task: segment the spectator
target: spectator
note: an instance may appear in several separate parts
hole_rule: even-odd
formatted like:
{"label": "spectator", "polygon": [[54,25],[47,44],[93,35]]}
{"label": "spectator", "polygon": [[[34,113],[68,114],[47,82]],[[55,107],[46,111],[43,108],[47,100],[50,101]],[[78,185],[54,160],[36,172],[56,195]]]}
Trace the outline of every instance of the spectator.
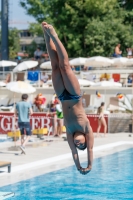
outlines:
{"label": "spectator", "polygon": [[55,92],[52,97],[52,103],[54,103],[56,95]]}
{"label": "spectator", "polygon": [[[22,153],[26,154],[25,150],[25,146],[29,140],[31,136],[30,118],[30,114],[31,116],[33,113],[31,106],[31,105],[28,101],[27,103],[28,97],[28,95],[27,94],[23,94],[22,97],[22,101],[21,101],[16,104],[16,108],[15,113],[17,117],[18,114],[18,124],[21,134],[21,144],[20,148],[22,151]],[[25,130],[26,132],[26,136],[27,136],[25,140],[24,138]]]}
{"label": "spectator", "polygon": [[128,83],[132,83],[133,79],[133,74],[129,74],[128,77]]}
{"label": "spectator", "polygon": [[60,136],[62,134],[63,124],[63,113],[60,103],[59,99],[57,97],[56,102],[56,108],[57,120],[58,118],[57,123],[57,136]]}
{"label": "spectator", "polygon": [[102,124],[104,127],[104,136],[106,136],[107,129],[107,125],[104,115],[104,108],[105,104],[103,101],[100,106],[100,108],[99,106],[97,111],[98,117],[98,123],[97,132],[97,136],[99,136],[99,134]]}
{"label": "spectator", "polygon": [[48,81],[49,77],[45,72],[42,72],[41,77],[41,81],[42,83],[46,83]]}
{"label": "spectator", "polygon": [[34,52],[34,56],[35,60],[40,60],[42,57],[43,52],[41,51],[40,47],[37,47],[36,51]]}
{"label": "spectator", "polygon": [[120,51],[121,44],[117,44],[116,48],[115,46],[115,50],[113,56],[114,57],[118,58],[123,56],[121,55],[122,53],[121,49]]}
{"label": "spectator", "polygon": [[52,103],[51,102],[50,109],[50,116],[52,119],[52,128],[53,136],[56,136],[57,134],[57,121],[56,108],[56,104]]}
{"label": "spectator", "polygon": [[110,78],[110,75],[106,73],[104,74],[102,74],[100,78],[100,81],[106,80],[107,82]]}
{"label": "spectator", "polygon": [[40,112],[42,112],[42,105],[44,105],[46,101],[46,98],[44,97],[43,96],[41,93],[39,94],[35,97],[34,102],[35,106],[37,107]]}
{"label": "spectator", "polygon": [[126,49],[127,51],[127,58],[132,58],[133,49],[132,48],[128,48]]}
{"label": "spectator", "polygon": [[60,103],[59,102],[59,100],[57,96],[55,96],[53,103],[56,104]]}
{"label": "spectator", "polygon": [[92,70],[92,67],[91,66],[87,67],[89,66],[84,66],[83,69],[84,71],[91,70]]}
{"label": "spectator", "polygon": [[16,53],[16,55],[15,59],[19,65],[20,61],[21,63],[22,57],[17,54],[19,53]]}

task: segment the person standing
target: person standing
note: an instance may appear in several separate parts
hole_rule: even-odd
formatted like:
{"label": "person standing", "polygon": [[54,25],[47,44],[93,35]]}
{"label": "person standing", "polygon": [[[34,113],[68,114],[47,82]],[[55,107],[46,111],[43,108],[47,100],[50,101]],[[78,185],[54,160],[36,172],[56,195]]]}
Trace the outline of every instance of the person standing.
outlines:
{"label": "person standing", "polygon": [[[33,113],[31,105],[28,101],[27,103],[28,97],[28,95],[27,94],[23,94],[22,97],[22,101],[21,101],[16,104],[16,108],[15,113],[17,117],[18,115],[18,126],[20,130],[21,134],[21,144],[20,148],[22,151],[22,153],[26,154],[25,150],[25,146],[29,140],[31,136],[30,118],[30,115],[34,114]],[[26,139],[24,139],[25,133],[26,131]]]}
{"label": "person standing", "polygon": [[128,48],[126,49],[127,51],[127,58],[132,58],[133,53],[133,49],[132,48]]}
{"label": "person standing", "polygon": [[115,48],[114,52],[113,57],[119,58],[122,57],[122,51],[120,50],[121,44],[117,44],[117,46]]}
{"label": "person standing", "polygon": [[97,135],[98,137],[99,135],[100,130],[101,128],[102,123],[104,127],[104,137],[106,134],[107,130],[107,126],[106,121],[104,117],[104,107],[105,103],[103,102],[102,102],[100,107],[98,107],[97,114],[99,115],[98,122]]}
{"label": "person standing", "polygon": [[[53,103],[51,103],[50,108],[50,116],[52,120],[52,130],[53,136],[56,136],[57,134],[57,120],[56,109],[56,105]],[[49,113],[48,112],[48,114],[49,114]]]}

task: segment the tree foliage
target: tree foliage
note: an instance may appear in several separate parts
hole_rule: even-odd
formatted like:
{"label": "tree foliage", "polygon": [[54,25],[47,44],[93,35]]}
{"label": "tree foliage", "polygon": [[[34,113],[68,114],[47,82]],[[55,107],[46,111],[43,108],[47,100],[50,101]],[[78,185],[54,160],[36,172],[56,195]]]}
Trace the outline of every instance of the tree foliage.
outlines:
{"label": "tree foliage", "polygon": [[112,54],[117,43],[121,43],[122,49],[124,53],[126,53],[125,49],[129,46],[129,47],[133,46],[133,11],[128,7],[133,3],[129,0],[126,0],[124,4],[121,4],[125,1],[119,0],[70,0],[20,0],[21,5],[25,8],[28,14],[34,16],[38,23],[39,24],[32,24],[30,28],[37,34],[41,35],[41,27],[40,23],[43,21],[47,21],[48,23],[53,24],[61,40],[65,46],[67,50],[70,57],[83,56],[91,56],[98,55],[109,56]]}
{"label": "tree foliage", "polygon": [[13,59],[14,58],[16,57],[17,52],[21,51],[20,50],[19,34],[19,31],[15,28],[9,30],[9,35],[8,39],[9,43],[9,58]]}

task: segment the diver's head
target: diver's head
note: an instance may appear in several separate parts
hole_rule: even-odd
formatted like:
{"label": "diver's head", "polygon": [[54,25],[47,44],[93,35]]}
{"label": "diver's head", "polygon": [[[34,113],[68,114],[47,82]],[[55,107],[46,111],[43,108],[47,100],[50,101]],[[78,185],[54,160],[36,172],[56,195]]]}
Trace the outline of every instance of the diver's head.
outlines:
{"label": "diver's head", "polygon": [[80,132],[75,132],[74,135],[74,143],[77,148],[81,150],[85,150],[86,148],[86,141],[85,134],[84,134]]}

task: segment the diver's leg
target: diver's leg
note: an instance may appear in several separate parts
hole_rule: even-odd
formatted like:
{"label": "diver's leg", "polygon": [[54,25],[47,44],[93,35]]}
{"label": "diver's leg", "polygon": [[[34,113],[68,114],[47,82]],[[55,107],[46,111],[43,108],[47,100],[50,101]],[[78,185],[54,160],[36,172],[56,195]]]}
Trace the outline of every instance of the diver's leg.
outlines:
{"label": "diver's leg", "polygon": [[45,22],[43,22],[42,25],[43,26],[45,30],[49,35],[52,39],[55,45],[58,56],[59,61],[59,65],[60,69],[63,79],[64,84],[67,91],[71,94],[76,95],[80,95],[80,87],[77,79],[70,66],[69,62],[68,55],[63,45],[59,39],[54,29],[51,25],[49,25]]}
{"label": "diver's leg", "polygon": [[48,53],[49,53],[50,61],[51,59],[52,71],[52,79],[54,88],[57,96],[61,95],[63,92],[65,88],[62,77],[61,72],[59,66],[58,56],[57,53],[56,48],[52,40],[45,30],[44,29],[43,27],[44,35],[45,39]]}

